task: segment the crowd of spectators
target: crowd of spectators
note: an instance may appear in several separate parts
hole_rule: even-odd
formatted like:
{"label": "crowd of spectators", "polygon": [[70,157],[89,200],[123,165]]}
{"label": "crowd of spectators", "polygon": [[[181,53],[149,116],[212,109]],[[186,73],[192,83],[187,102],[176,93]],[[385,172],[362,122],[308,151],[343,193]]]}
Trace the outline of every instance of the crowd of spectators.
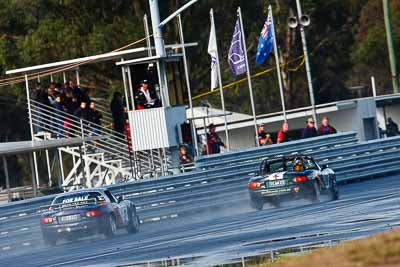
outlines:
{"label": "crowd of spectators", "polygon": [[63,84],[59,83],[51,82],[48,87],[43,87],[40,82],[36,82],[35,88],[30,93],[30,97],[35,103],[34,107],[40,111],[37,115],[39,117],[36,124],[35,122],[37,132],[43,131],[46,127],[51,129],[51,132],[55,133],[56,137],[59,138],[67,137],[70,133],[71,121],[73,116],[76,116],[83,120],[83,123],[91,128],[94,134],[100,133],[101,122],[102,114],[96,109],[95,102],[90,99],[87,90],[81,88],[72,80]]}
{"label": "crowd of spectators", "polygon": [[[301,138],[303,139],[308,138],[325,135],[337,133],[336,129],[330,125],[329,121],[330,120],[326,117],[321,120],[321,123],[317,130],[314,120],[311,118],[307,118],[306,125],[302,132]],[[281,129],[277,132],[277,137],[276,144],[287,142],[292,140],[289,131],[289,126],[288,122],[283,122]],[[265,125],[261,124],[258,129],[258,137],[259,145],[262,146],[269,145],[274,143],[271,137],[271,135],[266,132]]]}
{"label": "crowd of spectators", "polygon": [[[51,107],[50,111],[58,116],[49,116],[45,112],[38,112],[37,122],[35,125],[37,132],[43,131],[44,121],[49,122],[46,126],[51,128],[53,133],[59,138],[68,137],[70,130],[72,115],[80,118],[85,125],[90,127],[91,133],[96,135],[101,133],[102,115],[96,108],[95,102],[90,99],[87,90],[81,88],[72,80],[63,84],[51,82],[47,88],[42,86],[40,82],[37,82],[35,88],[30,93],[31,99],[35,101],[38,109],[46,110],[46,107]],[[129,150],[132,151],[132,144],[130,138],[130,130],[125,101],[120,92],[114,92],[110,106],[113,122],[113,129],[122,136],[126,137],[128,142]],[[143,80],[134,95],[134,100],[135,110],[139,110],[160,107],[161,103],[157,95],[154,90],[150,90],[148,80]],[[270,133],[266,131],[265,124],[258,125],[258,141],[260,146],[265,146],[277,143],[277,144],[287,142],[292,140],[289,130],[289,124],[285,121],[277,134],[275,143]],[[301,137],[302,139],[337,133],[336,129],[329,123],[329,119],[325,117],[321,121],[320,125],[317,129],[314,121],[311,117],[307,119],[305,127],[302,131]],[[225,144],[216,132],[216,128],[214,124],[209,124],[206,139],[201,148],[201,155],[216,154],[221,152],[221,147],[226,148]],[[184,164],[193,163],[193,158],[190,149],[186,146],[182,144],[179,148],[180,163]],[[389,117],[386,126],[386,134],[388,137],[400,134],[398,125]],[[40,118],[47,115],[47,118]]]}
{"label": "crowd of spectators", "polygon": [[[277,142],[277,144],[287,142],[292,140],[289,130],[289,126],[288,122],[284,122],[281,127],[277,134],[276,142],[273,141],[271,134],[267,133],[264,122],[258,126],[258,141],[260,146],[264,146],[271,145]],[[219,136],[216,132],[216,126],[211,123],[208,127],[208,131],[206,135],[206,141],[201,146],[201,155],[205,155],[216,154],[221,152],[221,147],[226,148],[226,146]],[[323,118],[320,125],[318,129],[315,127],[313,119],[309,118],[306,122],[306,125],[302,132],[302,139],[307,138],[319,136],[324,135],[333,134],[337,132],[335,128],[329,124],[329,118]],[[184,145],[180,147],[180,158],[181,164],[185,164],[193,162],[193,157],[189,155],[187,147]]]}

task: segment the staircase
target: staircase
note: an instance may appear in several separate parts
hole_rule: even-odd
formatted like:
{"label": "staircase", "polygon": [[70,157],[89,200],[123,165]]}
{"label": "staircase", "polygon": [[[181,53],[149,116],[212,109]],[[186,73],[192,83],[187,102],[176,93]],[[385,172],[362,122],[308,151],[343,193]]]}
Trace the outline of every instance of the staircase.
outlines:
{"label": "staircase", "polygon": [[[64,147],[59,149],[59,154],[67,154],[68,157],[60,157],[66,159],[72,159],[72,168],[62,178],[62,187],[68,191],[80,188],[88,188],[114,184],[132,180],[136,180],[168,174],[171,165],[168,152],[160,150],[144,151],[137,152],[129,151],[128,143],[126,137],[112,130],[111,127],[105,127],[99,126],[62,111],[59,111],[53,108],[33,100],[31,100],[31,111],[35,140],[47,140],[57,138],[87,137],[99,135],[103,137],[99,140],[84,143],[81,150],[77,147]],[[100,110],[108,122],[109,115],[104,108]]]}

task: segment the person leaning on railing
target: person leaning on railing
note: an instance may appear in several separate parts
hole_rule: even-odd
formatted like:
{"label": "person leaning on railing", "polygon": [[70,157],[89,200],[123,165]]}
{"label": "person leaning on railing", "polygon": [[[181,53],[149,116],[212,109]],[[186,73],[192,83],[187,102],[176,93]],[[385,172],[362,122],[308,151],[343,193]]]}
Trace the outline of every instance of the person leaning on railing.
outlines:
{"label": "person leaning on railing", "polygon": [[150,90],[148,81],[144,79],[141,83],[140,87],[136,93],[135,96],[135,102],[137,110],[146,109],[160,107],[160,101],[156,93],[152,90]]}
{"label": "person leaning on railing", "polygon": [[179,159],[181,164],[189,164],[193,162],[193,157],[188,153],[188,149],[186,145],[180,145],[179,148]]}
{"label": "person leaning on railing", "polygon": [[207,133],[208,152],[208,154],[217,154],[221,152],[220,146],[226,148],[226,146],[220,138],[216,132],[216,128],[214,124],[211,123],[209,126],[209,133]]}
{"label": "person leaning on railing", "polygon": [[49,98],[50,103],[55,110],[56,114],[55,115],[54,122],[53,126],[57,136],[57,138],[63,138],[64,117],[63,115],[64,109],[61,100],[61,95],[57,93],[55,93],[53,98],[49,96],[48,100]]}
{"label": "person leaning on railing", "polygon": [[308,118],[306,128],[303,129],[302,135],[302,139],[314,137],[318,136],[318,133],[314,125],[316,124],[312,118]]}
{"label": "person leaning on railing", "polygon": [[258,141],[260,146],[263,146],[273,144],[272,138],[271,138],[270,134],[268,134],[265,130],[265,125],[263,122],[258,128]]}
{"label": "person leaning on railing", "polygon": [[282,127],[279,131],[277,135],[277,144],[286,142],[291,141],[291,139],[289,135],[289,126],[288,122],[285,121],[282,125]]}
{"label": "person leaning on railing", "polygon": [[318,135],[323,135],[336,134],[337,132],[337,131],[334,127],[329,124],[329,119],[326,117],[324,117],[321,122],[321,124],[318,131]]}

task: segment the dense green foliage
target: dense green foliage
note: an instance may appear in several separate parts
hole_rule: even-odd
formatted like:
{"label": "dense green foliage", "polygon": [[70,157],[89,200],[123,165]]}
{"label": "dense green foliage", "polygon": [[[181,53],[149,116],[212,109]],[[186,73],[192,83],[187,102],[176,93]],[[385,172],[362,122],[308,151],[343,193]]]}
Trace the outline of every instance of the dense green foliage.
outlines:
{"label": "dense green foliage", "polygon": [[[0,77],[6,78],[4,70],[108,52],[144,37],[142,17],[145,13],[149,14],[148,0],[1,0],[0,8]],[[303,12],[311,17],[311,24],[306,31],[317,103],[333,101],[351,96],[351,87],[361,85],[368,87],[370,76],[374,75],[378,82],[380,93],[391,91],[390,74],[381,0],[302,0]],[[261,67],[254,64],[259,32],[264,22],[269,4],[273,6],[278,42],[282,63],[288,63],[302,55],[302,49],[299,29],[290,30],[287,25],[287,17],[296,14],[295,0],[202,0],[183,14],[185,38],[187,42],[198,42],[199,46],[188,51],[193,90],[194,95],[209,90],[209,58],[207,51],[209,32],[209,9],[214,8],[223,79],[224,84],[240,78],[231,76],[226,60],[238,5],[242,7],[251,72],[255,73],[274,66],[273,56]],[[27,118],[24,104],[25,92],[20,84],[11,86],[2,87],[0,91],[0,141],[29,139]],[[112,62],[82,67],[82,85],[91,89],[89,94],[109,97],[113,91],[121,89],[121,78],[120,71]],[[287,65],[282,71],[284,82],[286,102],[288,108],[305,106],[309,104],[306,76],[304,66],[295,72],[288,70],[297,66],[301,61],[296,61]],[[256,98],[256,109],[258,114],[280,111],[278,84],[275,71],[253,80],[253,85]],[[248,95],[247,84],[244,83],[226,91],[227,110],[250,113],[250,103]],[[396,47],[400,45],[400,1],[390,0],[392,25]],[[161,8],[161,18],[165,17],[188,1],[182,0],[159,0]],[[178,42],[178,31],[175,23],[170,23],[165,30],[165,37],[168,43]],[[215,94],[206,98],[215,105],[219,107],[219,95]],[[400,63],[400,51],[396,55]],[[144,42],[137,46],[145,46]]]}

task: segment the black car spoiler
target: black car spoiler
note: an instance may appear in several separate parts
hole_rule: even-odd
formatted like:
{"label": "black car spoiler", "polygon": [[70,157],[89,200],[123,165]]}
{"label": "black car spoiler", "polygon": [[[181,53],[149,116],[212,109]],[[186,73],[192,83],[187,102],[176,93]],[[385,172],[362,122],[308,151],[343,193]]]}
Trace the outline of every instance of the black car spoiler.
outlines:
{"label": "black car spoiler", "polygon": [[96,199],[90,199],[86,200],[83,200],[65,203],[61,203],[48,205],[40,206],[39,208],[39,212],[56,211],[60,211],[68,209],[73,209],[87,206],[92,205],[99,205],[99,204],[104,202],[105,201],[100,201]]}

